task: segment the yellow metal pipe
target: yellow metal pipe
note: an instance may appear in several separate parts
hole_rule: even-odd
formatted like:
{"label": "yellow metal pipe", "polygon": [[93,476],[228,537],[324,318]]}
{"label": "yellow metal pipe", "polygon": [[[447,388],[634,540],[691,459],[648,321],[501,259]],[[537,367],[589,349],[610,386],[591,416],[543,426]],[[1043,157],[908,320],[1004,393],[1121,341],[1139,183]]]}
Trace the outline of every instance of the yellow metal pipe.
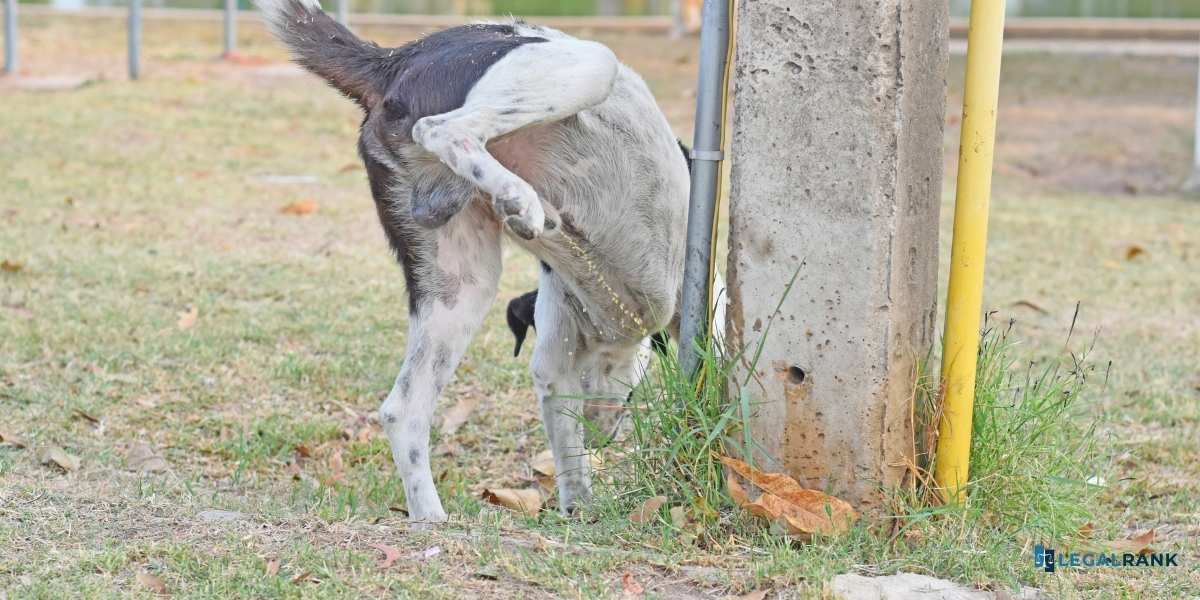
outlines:
{"label": "yellow metal pipe", "polygon": [[988,221],[1000,77],[1005,7],[1005,0],[973,0],[971,4],[954,224],[942,364],[944,399],[935,466],[935,478],[945,500],[949,502],[964,502],[968,477]]}

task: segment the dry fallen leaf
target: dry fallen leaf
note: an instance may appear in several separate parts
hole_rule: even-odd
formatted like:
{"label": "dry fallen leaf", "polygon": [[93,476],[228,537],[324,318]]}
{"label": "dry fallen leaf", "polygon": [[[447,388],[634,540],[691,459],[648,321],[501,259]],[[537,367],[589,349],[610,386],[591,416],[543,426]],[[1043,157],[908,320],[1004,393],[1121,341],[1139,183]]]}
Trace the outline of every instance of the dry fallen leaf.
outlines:
{"label": "dry fallen leaf", "polygon": [[[552,492],[555,488],[555,478],[556,468],[551,450],[546,450],[534,456],[530,461],[530,465],[534,475],[540,485],[547,490]],[[591,453],[589,459],[593,471],[599,471],[603,466],[603,462],[597,454]]]}
{"label": "dry fallen leaf", "polygon": [[1155,541],[1156,530],[1152,529],[1144,533],[1125,540],[1114,540],[1101,544],[1104,548],[1114,551],[1133,554],[1139,554],[1148,551],[1149,546]]}
{"label": "dry fallen leaf", "polygon": [[306,215],[314,213],[317,209],[318,205],[314,200],[306,199],[289,203],[281,208],[280,212],[284,214],[301,215]]}
{"label": "dry fallen leaf", "polygon": [[623,592],[622,597],[627,598],[640,598],[645,592],[644,587],[634,579],[631,573],[627,572],[623,574],[621,581],[622,591]]}
{"label": "dry fallen leaf", "polygon": [[296,584],[307,580],[311,577],[311,571],[302,571],[291,578],[290,583]]}
{"label": "dry fallen leaf", "polygon": [[1084,538],[1091,538],[1095,530],[1095,527],[1093,523],[1090,522],[1080,527],[1077,533],[1079,537]]}
{"label": "dry fallen leaf", "polygon": [[1146,254],[1146,250],[1140,245],[1133,244],[1127,247],[1125,251],[1125,260],[1133,260],[1138,257]]}
{"label": "dry fallen leaf", "polygon": [[642,524],[654,521],[660,508],[666,503],[667,499],[665,496],[655,496],[646,500],[640,507],[629,514],[629,520],[634,523]]}
{"label": "dry fallen leaf", "polygon": [[448,411],[444,415],[441,421],[441,434],[444,436],[453,434],[465,423],[478,404],[478,397],[473,394],[463,394],[455,405]]}
{"label": "dry fallen leaf", "polygon": [[155,453],[154,449],[150,445],[143,443],[138,443],[131,446],[127,454],[127,462],[130,469],[143,472],[160,472],[168,469],[169,465],[163,457]]}
{"label": "dry fallen leaf", "polygon": [[380,551],[385,555],[378,564],[379,569],[386,569],[392,566],[395,561],[400,558],[400,552],[395,548],[382,543],[379,543],[369,546]]}
{"label": "dry fallen leaf", "polygon": [[22,270],[24,267],[23,263],[7,260],[3,260],[0,264],[0,269],[6,272],[15,273]]}
{"label": "dry fallen leaf", "polygon": [[164,582],[157,576],[147,572],[139,572],[136,576],[137,582],[143,587],[158,595],[168,595],[168,589]]}
{"label": "dry fallen leaf", "polygon": [[532,516],[536,516],[542,505],[542,497],[540,491],[536,489],[521,489],[489,488],[484,490],[481,496],[487,502]]}
{"label": "dry fallen leaf", "polygon": [[328,464],[331,474],[330,478],[334,481],[341,481],[344,477],[344,464],[342,456],[342,447],[337,447],[332,452],[328,460]]}
{"label": "dry fallen leaf", "polygon": [[192,305],[185,311],[178,313],[177,327],[181,330],[187,330],[192,328],[196,324],[198,317],[198,306]]}
{"label": "dry fallen leaf", "polygon": [[266,575],[273,577],[277,575],[279,570],[280,564],[278,559],[269,559],[266,564]]}
{"label": "dry fallen leaf", "polygon": [[78,408],[73,410],[73,415],[83,419],[94,425],[98,425],[101,423],[100,419]]}
{"label": "dry fallen leaf", "polygon": [[764,600],[769,592],[769,591],[765,589],[761,589],[744,594],[738,597],[738,600]]}
{"label": "dry fallen leaf", "polygon": [[7,431],[0,430],[0,443],[7,444],[19,448],[23,448],[27,447],[27,443],[21,438]]}
{"label": "dry fallen leaf", "polygon": [[80,466],[80,459],[68,453],[64,450],[56,446],[51,446],[43,451],[41,462],[48,465],[55,465],[67,472],[76,471]]}
{"label": "dry fallen leaf", "polygon": [[[755,515],[784,526],[790,535],[807,536],[814,534],[830,535],[844,532],[858,517],[857,512],[845,501],[814,490],[805,489],[793,479],[780,473],[763,473],[741,461],[723,456],[722,461],[731,471],[726,478],[730,495],[735,503]],[[755,489],[760,491],[757,498],[751,499],[751,492],[741,485],[735,474],[743,478]]]}

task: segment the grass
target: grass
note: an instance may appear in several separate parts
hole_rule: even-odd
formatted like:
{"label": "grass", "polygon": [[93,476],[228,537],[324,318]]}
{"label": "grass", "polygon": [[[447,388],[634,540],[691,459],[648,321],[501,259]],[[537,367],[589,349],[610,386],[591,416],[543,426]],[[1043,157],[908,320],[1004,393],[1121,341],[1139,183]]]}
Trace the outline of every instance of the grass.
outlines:
{"label": "grass", "polygon": [[[95,80],[79,90],[38,93],[0,85],[0,259],[20,266],[0,274],[0,430],[23,437],[29,448],[0,445],[0,586],[9,598],[151,597],[137,574],[157,574],[175,597],[605,597],[619,595],[626,572],[658,597],[720,596],[767,588],[787,596],[820,597],[834,573],[919,571],[993,588],[1032,583],[1060,597],[1185,597],[1199,593],[1200,414],[1195,365],[1200,362],[1195,204],[1167,192],[1177,157],[1186,155],[1194,62],[1157,59],[1017,57],[1008,61],[985,303],[998,323],[1017,322],[980,379],[996,429],[975,460],[979,493],[967,512],[952,512],[909,497],[897,497],[893,518],[867,522],[842,538],[792,543],[723,506],[703,457],[709,432],[731,428],[738,416],[718,402],[683,403],[693,415],[647,414],[645,447],[667,434],[682,445],[646,467],[665,476],[621,485],[579,519],[518,516],[481,503],[482,488],[536,486],[530,462],[545,446],[525,362],[515,358],[498,301],[442,402],[476,398],[479,408],[455,435],[438,437],[433,467],[453,522],[436,532],[409,532],[403,520],[403,502],[374,413],[400,366],[405,328],[402,278],[386,251],[354,152],[356,109],[319,84],[271,63],[283,55],[254,27],[243,30],[242,51],[269,63],[218,63],[219,29],[210,23],[147,22],[145,79],[133,85],[121,79],[123,43],[119,21],[23,18],[23,62],[30,75],[82,72]],[[1155,528],[1157,549],[1182,553],[1184,569],[1036,573],[1024,543],[1075,532],[1084,518],[1095,518],[1096,536],[1126,537]],[[678,132],[686,138],[693,103],[694,39],[667,49],[653,36],[601,36],[646,78]],[[702,495],[719,516],[682,535],[664,512],[655,523],[632,525],[627,512],[651,495],[664,492],[699,515],[689,496]],[[1048,473],[1078,482],[1091,464],[1056,459],[1090,439],[1109,472],[1098,489],[1051,486]],[[508,246],[501,300],[533,288],[537,264]],[[1049,401],[1075,385],[1074,361],[1098,330],[1086,382],[1068,406]],[[171,464],[162,474],[130,470],[130,450],[148,443]],[[83,459],[80,470],[66,474],[39,461],[37,452],[53,444]],[[319,202],[312,216],[282,215],[279,207],[302,198]],[[379,542],[397,548],[403,557],[387,570],[378,568]],[[239,511],[246,518],[225,524],[198,517],[212,509]],[[414,32],[369,28],[364,33],[388,44]],[[683,392],[668,379],[645,391],[677,399]],[[1056,495],[1062,489],[1096,494],[1075,506]],[[1126,140],[1130,146],[1115,154],[1087,139]],[[1059,428],[1015,427],[1029,413]],[[1078,301],[1082,304],[1070,343],[1064,344]],[[192,306],[198,316],[190,328],[178,324]],[[1071,80],[1087,81],[1086,95],[1072,92]],[[1053,508],[1024,511],[1026,500]],[[275,175],[305,176],[283,184]]]}

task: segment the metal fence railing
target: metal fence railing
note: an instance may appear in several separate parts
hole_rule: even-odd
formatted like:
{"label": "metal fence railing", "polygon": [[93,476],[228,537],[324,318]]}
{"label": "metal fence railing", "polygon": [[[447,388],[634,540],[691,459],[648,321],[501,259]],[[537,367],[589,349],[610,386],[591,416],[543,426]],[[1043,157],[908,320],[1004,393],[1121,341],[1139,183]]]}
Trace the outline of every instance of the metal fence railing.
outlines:
{"label": "metal fence railing", "polygon": [[[142,40],[143,0],[128,0],[128,14],[126,19],[127,35],[128,74],[130,79],[136,80],[140,76]],[[18,20],[18,0],[4,0],[4,74],[16,74],[19,67]],[[238,0],[224,0],[223,19],[223,55],[227,57],[236,52],[237,38]],[[349,0],[336,0],[336,17],[342,24],[349,24]]]}

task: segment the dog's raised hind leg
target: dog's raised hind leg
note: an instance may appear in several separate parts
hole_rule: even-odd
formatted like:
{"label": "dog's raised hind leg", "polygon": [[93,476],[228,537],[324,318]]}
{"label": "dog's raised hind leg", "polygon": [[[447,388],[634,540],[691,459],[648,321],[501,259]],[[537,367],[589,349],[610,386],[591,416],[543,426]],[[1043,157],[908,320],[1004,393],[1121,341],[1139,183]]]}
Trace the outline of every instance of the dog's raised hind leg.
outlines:
{"label": "dog's raised hind leg", "polygon": [[530,240],[540,235],[546,225],[545,212],[535,191],[527,182],[503,166],[485,149],[488,141],[530,125],[558,121],[603,101],[610,94],[619,64],[610,49],[595,42],[571,39],[554,39],[544,42],[526,44],[515,49],[489,68],[469,92],[462,107],[452,111],[419,119],[412,129],[412,139],[438,157],[454,172],[492,196],[494,210],[518,236]]}

